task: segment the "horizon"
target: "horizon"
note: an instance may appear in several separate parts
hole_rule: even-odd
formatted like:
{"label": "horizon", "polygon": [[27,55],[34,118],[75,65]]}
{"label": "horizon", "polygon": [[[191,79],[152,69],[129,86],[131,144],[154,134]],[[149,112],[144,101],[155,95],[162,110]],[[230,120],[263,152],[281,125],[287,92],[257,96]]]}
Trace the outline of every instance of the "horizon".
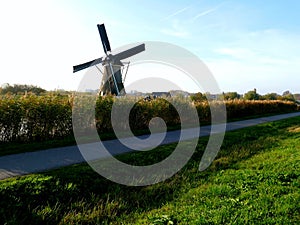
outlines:
{"label": "horizon", "polygon": [[[198,1],[194,0],[186,2],[175,1],[171,3],[156,1],[146,2],[130,1],[125,5],[104,1],[91,1],[87,3],[83,1],[47,1],[41,2],[34,0],[24,2],[18,1],[18,8],[15,2],[9,2],[1,3],[0,23],[3,30],[0,43],[2,64],[1,71],[0,84],[32,84],[48,90],[62,89],[76,91],[85,71],[72,74],[72,66],[98,58],[104,55],[96,24],[101,23],[105,24],[112,50],[128,44],[150,40],[172,43],[188,50],[202,60],[208,67],[213,74],[222,92],[230,92],[245,93],[256,88],[259,94],[275,93],[281,94],[288,89],[292,94],[300,93],[300,69],[299,45],[300,31],[300,18],[299,14],[300,2],[291,0],[280,2],[267,1],[261,2],[257,0],[240,2],[235,0],[229,1]],[[167,69],[152,64],[153,70],[145,76],[152,76],[160,71],[161,77],[171,79],[167,74]],[[128,72],[128,84],[139,79],[139,68],[132,66]],[[183,82],[179,75],[175,80],[180,84],[184,83],[184,90],[193,93],[198,92],[191,83]]]}
{"label": "horizon", "polygon": [[[247,92],[254,91],[261,96],[269,94],[276,94],[281,96],[285,95],[286,91],[294,95],[300,95],[300,91],[295,93],[291,92],[289,91],[291,90],[287,90],[282,93],[274,92],[261,93],[260,91],[255,88],[254,89],[248,90],[244,92],[240,92],[233,90],[220,93],[201,92],[202,91],[194,92],[190,92],[186,90],[179,89],[159,90],[150,91],[134,90],[125,91],[127,95],[140,94],[149,94],[157,92],[157,93],[174,92],[184,92],[190,94],[195,94],[200,93],[204,94],[219,95],[233,93],[237,93],[237,94],[242,96],[246,94]],[[99,92],[100,89],[94,89],[76,90],[72,90],[58,89],[48,90],[44,88],[37,85],[29,84],[15,84],[3,83],[5,84],[0,84],[0,88],[6,88],[9,84],[9,86],[20,85],[24,85],[31,86],[44,89],[47,92],[78,92],[95,93]]]}

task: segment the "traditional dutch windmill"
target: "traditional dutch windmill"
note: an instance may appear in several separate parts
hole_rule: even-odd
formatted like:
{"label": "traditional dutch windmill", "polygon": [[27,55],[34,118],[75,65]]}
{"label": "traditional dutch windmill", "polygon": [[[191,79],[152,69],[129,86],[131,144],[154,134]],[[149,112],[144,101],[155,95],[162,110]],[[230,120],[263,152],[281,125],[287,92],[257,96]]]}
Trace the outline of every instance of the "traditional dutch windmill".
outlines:
{"label": "traditional dutch windmill", "polygon": [[100,88],[100,94],[103,95],[111,94],[116,96],[121,95],[125,95],[126,93],[124,87],[122,76],[122,70],[121,70],[124,65],[121,60],[128,58],[141,52],[145,50],[145,44],[141,44],[137,46],[116,54],[114,56],[111,52],[111,49],[104,24],[98,24],[97,26],[99,31],[103,47],[105,54],[105,56],[79,65],[73,66],[73,73],[74,73],[87,68],[91,66],[96,66],[101,63],[103,67],[102,71],[97,67],[103,75]]}

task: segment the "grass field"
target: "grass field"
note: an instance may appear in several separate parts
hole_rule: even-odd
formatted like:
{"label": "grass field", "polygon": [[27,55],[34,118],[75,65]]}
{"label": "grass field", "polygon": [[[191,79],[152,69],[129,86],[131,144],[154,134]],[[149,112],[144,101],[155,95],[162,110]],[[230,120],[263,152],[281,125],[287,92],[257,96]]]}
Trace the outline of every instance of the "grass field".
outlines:
{"label": "grass field", "polygon": [[[195,153],[187,165],[178,173],[164,182],[150,186],[142,187],[130,187],[117,184],[102,178],[85,164],[72,166],[44,173],[36,174],[0,181],[0,218],[3,223],[12,224],[297,224],[300,220],[300,117],[280,121],[243,129],[226,134],[221,150],[211,166],[204,172],[198,172],[199,163],[208,139],[204,137],[200,139]],[[176,144],[159,147],[151,152],[133,153],[119,156],[119,160],[136,165],[147,165],[161,160],[171,153]]]}

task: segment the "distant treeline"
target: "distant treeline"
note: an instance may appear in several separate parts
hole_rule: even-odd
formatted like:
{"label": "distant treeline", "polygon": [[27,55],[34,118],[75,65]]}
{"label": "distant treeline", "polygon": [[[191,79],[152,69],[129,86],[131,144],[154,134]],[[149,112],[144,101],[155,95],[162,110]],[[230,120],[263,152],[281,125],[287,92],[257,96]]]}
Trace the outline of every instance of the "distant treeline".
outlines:
{"label": "distant treeline", "polygon": [[16,84],[12,85],[7,84],[3,85],[2,86],[0,89],[0,94],[4,95],[6,94],[23,95],[29,93],[39,95],[43,93],[46,93],[46,90],[42,88],[32,85],[28,85]]}
{"label": "distant treeline", "polygon": [[224,100],[232,100],[236,99],[251,100],[274,100],[291,101],[295,102],[296,101],[300,101],[300,94],[293,94],[289,91],[285,91],[282,95],[275,93],[270,93],[263,95],[259,94],[256,89],[248,91],[244,94],[239,94],[236,92],[223,92],[223,93],[219,95],[215,95],[208,93],[203,93],[199,92],[191,95],[192,100],[195,101],[201,101],[209,99]]}
{"label": "distant treeline", "polygon": [[[281,94],[275,93],[270,93],[263,95],[259,94],[256,89],[247,92],[243,94],[240,94],[236,92],[224,92],[221,94],[216,94],[218,95],[207,93],[201,93],[201,92],[190,94],[190,98],[194,101],[201,101],[209,99],[212,100],[232,100],[236,99],[253,100],[276,100],[299,101],[300,103],[300,94],[294,94],[289,91],[288,90]],[[6,84],[0,87],[0,95],[24,95],[29,94],[40,95],[44,95],[50,93],[69,94],[72,92],[64,91],[65,90],[47,91],[40,87],[32,85],[28,85],[16,84],[12,85]]]}

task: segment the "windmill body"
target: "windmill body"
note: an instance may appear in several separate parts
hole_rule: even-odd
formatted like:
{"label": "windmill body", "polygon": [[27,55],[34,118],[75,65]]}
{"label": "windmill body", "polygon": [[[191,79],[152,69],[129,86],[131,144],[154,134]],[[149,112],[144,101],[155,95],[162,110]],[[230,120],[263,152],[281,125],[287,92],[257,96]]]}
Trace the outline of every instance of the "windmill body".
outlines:
{"label": "windmill body", "polygon": [[124,87],[122,76],[121,69],[122,66],[117,65],[113,65],[107,64],[108,65],[103,65],[103,77],[101,82],[100,93],[102,95],[112,94],[113,95],[125,95],[126,93]]}
{"label": "windmill body", "polygon": [[105,28],[104,24],[97,25],[99,31],[105,55],[104,57],[93,60],[79,65],[73,66],[73,71],[74,73],[92,66],[96,66],[99,64],[101,64],[103,68],[102,73],[103,75],[100,87],[100,94],[103,95],[111,94],[117,96],[126,94],[124,87],[122,76],[122,68],[124,65],[121,60],[128,58],[141,52],[145,50],[145,44],[141,44],[132,48],[116,54],[112,54],[110,45]]}

